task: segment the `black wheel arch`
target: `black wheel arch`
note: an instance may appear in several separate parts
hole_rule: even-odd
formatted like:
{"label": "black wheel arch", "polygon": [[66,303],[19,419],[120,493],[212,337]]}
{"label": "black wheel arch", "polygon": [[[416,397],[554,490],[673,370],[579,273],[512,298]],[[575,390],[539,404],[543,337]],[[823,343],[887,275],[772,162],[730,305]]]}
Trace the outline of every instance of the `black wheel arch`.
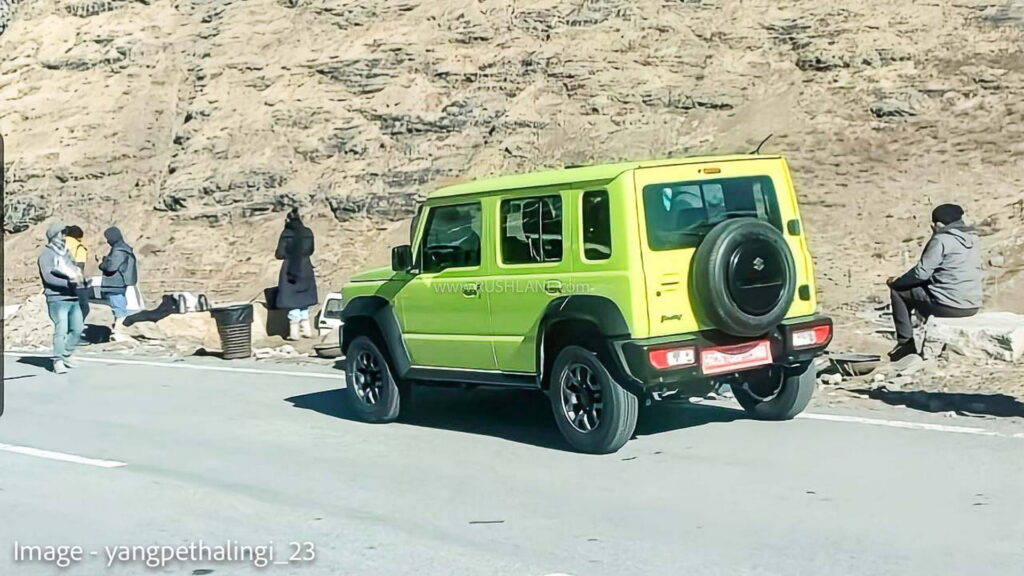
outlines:
{"label": "black wheel arch", "polygon": [[411,361],[402,339],[400,326],[393,305],[385,298],[374,295],[358,296],[346,302],[341,314],[343,323],[340,333],[340,347],[343,355],[347,353],[348,343],[361,334],[369,335],[377,340],[385,349],[397,377],[404,377],[411,366]]}
{"label": "black wheel arch", "polygon": [[592,295],[571,295],[552,300],[546,308],[538,327],[536,352],[537,380],[539,386],[544,389],[548,388],[550,372],[559,350],[569,344],[581,345],[597,353],[615,379],[626,378],[618,362],[614,361],[615,353],[611,345],[611,339],[629,336],[630,331],[624,315],[616,303],[607,297]]}

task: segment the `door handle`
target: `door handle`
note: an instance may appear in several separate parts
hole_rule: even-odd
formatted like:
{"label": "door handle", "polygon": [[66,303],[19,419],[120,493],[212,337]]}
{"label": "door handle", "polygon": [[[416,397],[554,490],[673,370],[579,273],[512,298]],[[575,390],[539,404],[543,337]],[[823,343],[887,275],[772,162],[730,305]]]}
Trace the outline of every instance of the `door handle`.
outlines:
{"label": "door handle", "polygon": [[477,297],[479,294],[479,289],[480,285],[477,283],[473,283],[471,284],[464,284],[462,288],[462,292],[464,296],[469,297]]}
{"label": "door handle", "polygon": [[549,280],[545,282],[544,287],[545,292],[552,294],[560,294],[562,291],[562,285],[561,281],[555,280]]}

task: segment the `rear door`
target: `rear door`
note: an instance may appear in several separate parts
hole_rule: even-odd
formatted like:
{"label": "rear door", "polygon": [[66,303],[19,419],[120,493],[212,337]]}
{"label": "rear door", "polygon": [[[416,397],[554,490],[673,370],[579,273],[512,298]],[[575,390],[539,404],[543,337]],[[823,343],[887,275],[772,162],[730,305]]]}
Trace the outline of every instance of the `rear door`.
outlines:
{"label": "rear door", "polygon": [[[641,169],[634,172],[638,213],[643,224],[640,237],[646,287],[651,336],[684,333],[710,328],[701,324],[691,304],[690,275],[692,260],[697,247],[711,226],[731,217],[753,217],[768,222],[781,231],[798,261],[803,257],[798,238],[791,238],[783,223],[795,217],[790,200],[789,183],[780,160],[768,158],[703,164],[681,165]],[[798,265],[798,283],[801,275]]]}
{"label": "rear door", "polygon": [[516,193],[498,196],[496,206],[496,245],[494,274],[485,286],[490,296],[495,356],[498,368],[505,372],[532,373],[536,372],[536,349],[539,324],[549,303],[569,293],[572,267],[569,249],[572,226],[569,192],[558,191],[531,193]]}

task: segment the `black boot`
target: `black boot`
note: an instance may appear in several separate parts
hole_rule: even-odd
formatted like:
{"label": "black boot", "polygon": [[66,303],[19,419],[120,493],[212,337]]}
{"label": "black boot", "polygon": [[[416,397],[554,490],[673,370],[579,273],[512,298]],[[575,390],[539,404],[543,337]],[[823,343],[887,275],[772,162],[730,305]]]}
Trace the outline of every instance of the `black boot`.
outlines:
{"label": "black boot", "polygon": [[912,354],[917,354],[916,346],[913,340],[910,340],[905,342],[899,343],[887,354],[891,362],[896,362]]}

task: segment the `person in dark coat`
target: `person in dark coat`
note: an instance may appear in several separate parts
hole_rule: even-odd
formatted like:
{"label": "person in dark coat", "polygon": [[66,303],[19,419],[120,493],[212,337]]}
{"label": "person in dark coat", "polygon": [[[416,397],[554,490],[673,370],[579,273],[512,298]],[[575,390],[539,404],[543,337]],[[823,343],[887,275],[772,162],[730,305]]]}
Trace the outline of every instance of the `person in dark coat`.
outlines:
{"label": "person in dark coat", "polygon": [[115,227],[110,227],[103,234],[110,247],[108,255],[103,258],[99,265],[102,275],[102,291],[108,300],[114,316],[115,320],[112,332],[112,339],[117,340],[124,339],[123,330],[124,320],[127,315],[127,289],[138,284],[138,274],[136,257],[132,248],[125,240],[121,231]]}
{"label": "person in dark coat", "polygon": [[301,336],[308,338],[313,336],[310,320],[309,309],[319,302],[314,269],[310,258],[315,251],[314,236],[311,230],[303,224],[297,209],[292,209],[287,215],[284,229],[280,236],[276,252],[276,258],[283,261],[279,275],[276,308],[288,310],[289,330],[289,339],[296,340]]}

